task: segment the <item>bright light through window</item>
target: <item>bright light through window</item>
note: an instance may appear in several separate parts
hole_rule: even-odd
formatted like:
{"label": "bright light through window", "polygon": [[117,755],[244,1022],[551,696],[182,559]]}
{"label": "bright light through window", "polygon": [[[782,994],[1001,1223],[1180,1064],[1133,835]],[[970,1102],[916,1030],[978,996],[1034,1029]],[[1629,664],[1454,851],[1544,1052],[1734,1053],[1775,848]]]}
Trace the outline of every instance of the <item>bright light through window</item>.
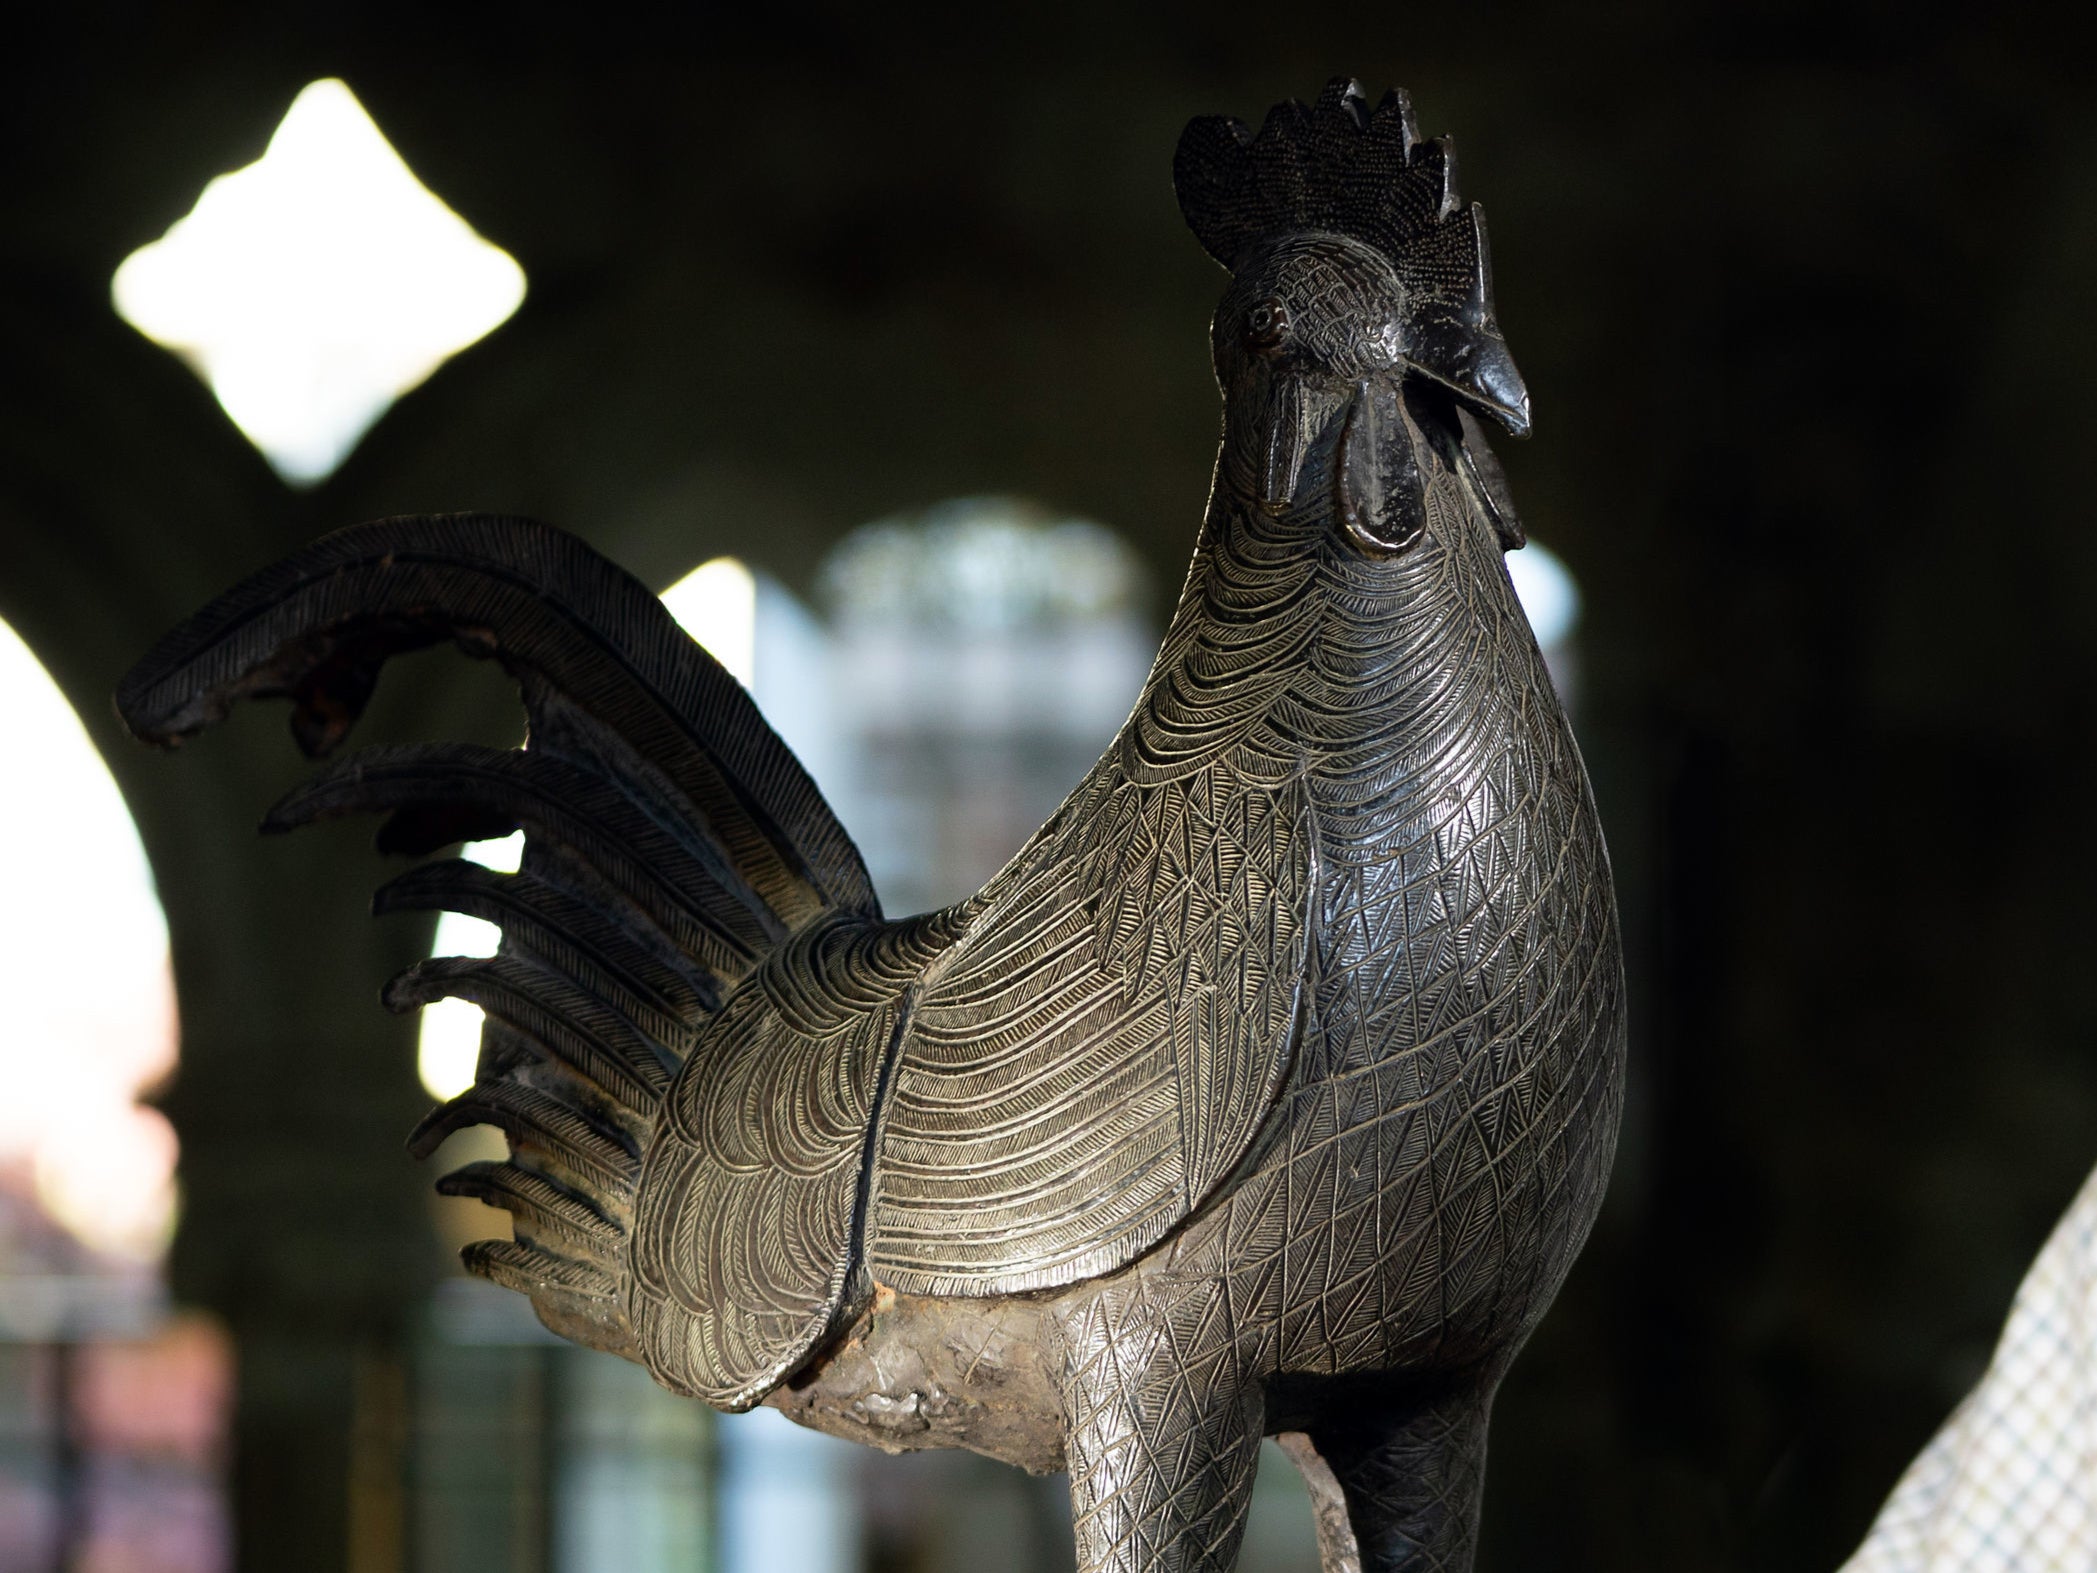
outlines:
{"label": "bright light through window", "polygon": [[1505,558],[1513,586],[1530,622],[1538,644],[1547,649],[1564,642],[1576,628],[1580,612],[1580,594],[1569,571],[1557,556],[1532,540],[1523,549],[1508,553]]}
{"label": "bright light through window", "polygon": [[662,593],[662,599],[677,621],[748,689],[754,682],[757,591],[754,577],[747,566],[732,557],[720,557],[703,564]]}
{"label": "bright light through window", "polygon": [[9,769],[0,773],[0,821],[11,827],[0,848],[0,991],[8,1016],[0,1037],[0,1186],[27,1184],[44,1210],[90,1247],[148,1261],[164,1247],[173,1220],[175,1137],[164,1117],[137,1104],[138,1093],[164,1077],[174,1064],[176,1024],[165,921],[136,829],[108,770],[65,698],[13,631],[0,622],[0,714],[7,721]]}
{"label": "bright light through window", "polygon": [[[441,1101],[455,1097],[473,1084],[484,1012],[465,1000],[443,999],[422,1008],[417,1070],[425,1089]],[[493,924],[461,914],[448,912],[440,914],[433,945],[434,956],[494,956],[501,931]],[[507,838],[466,844],[460,855],[498,871],[515,872],[520,866],[524,836],[520,831]]]}
{"label": "bright light through window", "polygon": [[[681,625],[748,688],[754,674],[757,585],[749,569],[738,560],[722,557],[706,563],[663,593],[662,599]],[[474,1082],[483,1012],[465,1000],[447,999],[423,1008],[418,1058],[419,1073],[425,1089],[442,1101],[466,1091]],[[492,924],[448,912],[440,917],[432,949],[438,956],[484,956],[494,954],[501,932]],[[500,840],[467,844],[462,855],[501,871],[516,871],[522,852],[522,833]]]}
{"label": "bright light through window", "polygon": [[141,332],[187,359],[211,387],[227,414],[287,481],[305,485],[329,475],[391,403],[510,316],[523,299],[525,278],[516,261],[483,239],[417,180],[343,82],[325,79],[301,91],[259,162],[209,182],[191,213],[123,263],[112,282],[117,311]]}

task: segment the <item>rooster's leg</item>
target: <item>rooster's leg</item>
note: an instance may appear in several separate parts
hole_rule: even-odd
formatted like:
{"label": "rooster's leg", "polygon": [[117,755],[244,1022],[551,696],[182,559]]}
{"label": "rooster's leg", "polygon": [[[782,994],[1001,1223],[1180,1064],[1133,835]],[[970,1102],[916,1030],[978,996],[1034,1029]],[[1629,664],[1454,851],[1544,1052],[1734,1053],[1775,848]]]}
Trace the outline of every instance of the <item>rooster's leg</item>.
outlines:
{"label": "rooster's leg", "polygon": [[1192,1289],[1180,1297],[1137,1282],[1117,1284],[1089,1297],[1060,1324],[1066,1448],[1080,1573],[1227,1573],[1234,1568],[1257,1463],[1264,1405],[1258,1383],[1248,1380],[1218,1307],[1188,1302],[1222,1298],[1219,1285]]}
{"label": "rooster's leg", "polygon": [[1367,1414],[1337,1415],[1311,1430],[1309,1443],[1345,1498],[1351,1543],[1320,1533],[1327,1573],[1470,1573],[1476,1544],[1490,1403],[1498,1371]]}
{"label": "rooster's leg", "polygon": [[1274,1438],[1284,1453],[1295,1463],[1308,1489],[1312,1505],[1322,1573],[1363,1573],[1345,1493],[1333,1472],[1306,1432],[1281,1432]]}

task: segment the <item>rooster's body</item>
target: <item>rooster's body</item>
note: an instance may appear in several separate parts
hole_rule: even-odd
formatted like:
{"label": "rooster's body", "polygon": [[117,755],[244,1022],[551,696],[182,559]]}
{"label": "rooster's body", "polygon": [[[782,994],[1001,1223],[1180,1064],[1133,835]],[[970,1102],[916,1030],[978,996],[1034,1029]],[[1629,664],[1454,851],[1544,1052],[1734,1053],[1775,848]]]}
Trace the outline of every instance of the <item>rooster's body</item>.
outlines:
{"label": "rooster's body", "polygon": [[1526,429],[1527,401],[1490,318],[1482,230],[1396,94],[1372,115],[1339,83],[1312,112],[1285,105],[1254,142],[1228,121],[1190,126],[1177,170],[1189,222],[1236,277],[1215,322],[1226,441],[1188,583],[1135,713],[1066,805],[979,895],[943,913],[886,921],[846,834],[752,705],[640,586],[557,531],[482,517],[390,521],[335,534],[209,607],[147,659],[120,696],[135,730],[164,741],[198,729],[246,694],[290,694],[309,750],[341,740],[387,654],[450,636],[519,675],[533,727],[526,750],[388,749],[351,757],[279,807],[275,822],[389,808],[382,844],[412,852],[523,826],[527,852],[516,876],[440,862],[386,887],[380,906],[459,909],[505,926],[495,959],[429,962],[393,986],[400,1005],[459,994],[488,1010],[478,1084],[425,1125],[425,1147],[466,1123],[500,1125],[513,1154],[443,1182],[512,1211],[516,1239],[471,1248],[469,1266],[530,1295],[547,1324],[727,1410],[768,1402],[818,1428],[891,1447],[964,1445],[1038,1469],[1068,1466],[1085,1573],[1229,1568],[1263,1433],[1284,1432],[1320,1499],[1328,1569],[1460,1569],[1470,1562],[1491,1392],[1561,1281],[1599,1206],[1621,1102],[1623,991],[1606,857],[1578,753],[1500,557],[1520,533],[1470,409]]}

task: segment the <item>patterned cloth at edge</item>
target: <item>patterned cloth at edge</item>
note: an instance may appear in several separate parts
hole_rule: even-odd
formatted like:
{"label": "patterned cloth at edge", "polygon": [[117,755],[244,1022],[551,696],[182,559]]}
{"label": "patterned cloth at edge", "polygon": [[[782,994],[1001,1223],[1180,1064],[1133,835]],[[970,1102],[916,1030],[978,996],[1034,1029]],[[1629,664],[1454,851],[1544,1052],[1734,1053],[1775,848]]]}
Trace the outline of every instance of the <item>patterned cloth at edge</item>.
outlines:
{"label": "patterned cloth at edge", "polygon": [[2046,1243],[2017,1294],[1987,1373],[1901,1478],[1863,1544],[1841,1573],[2087,1573],[2097,1567],[2097,1174],[2092,1174]]}

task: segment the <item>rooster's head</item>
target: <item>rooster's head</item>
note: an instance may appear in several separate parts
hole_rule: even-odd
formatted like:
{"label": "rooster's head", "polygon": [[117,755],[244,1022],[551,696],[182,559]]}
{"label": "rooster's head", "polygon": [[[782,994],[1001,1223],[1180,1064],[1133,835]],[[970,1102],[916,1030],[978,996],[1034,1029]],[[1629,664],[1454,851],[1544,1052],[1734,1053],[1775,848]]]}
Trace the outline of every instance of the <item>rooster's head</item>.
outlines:
{"label": "rooster's head", "polygon": [[[1233,274],[1214,321],[1214,355],[1226,402],[1226,482],[1271,513],[1330,512],[1361,549],[1378,555],[1406,551],[1425,529],[1424,489],[1437,463],[1497,474],[1470,412],[1490,417],[1519,437],[1529,430],[1529,398],[1493,317],[1484,215],[1458,203],[1449,143],[1420,140],[1408,99],[1393,90],[1372,112],[1353,81],[1331,82],[1313,109],[1291,102],[1271,111],[1257,136],[1235,119],[1209,116],[1187,126],[1175,159],[1175,182],[1184,214],[1204,248]],[[1521,542],[1510,509],[1499,523],[1509,546]]]}

